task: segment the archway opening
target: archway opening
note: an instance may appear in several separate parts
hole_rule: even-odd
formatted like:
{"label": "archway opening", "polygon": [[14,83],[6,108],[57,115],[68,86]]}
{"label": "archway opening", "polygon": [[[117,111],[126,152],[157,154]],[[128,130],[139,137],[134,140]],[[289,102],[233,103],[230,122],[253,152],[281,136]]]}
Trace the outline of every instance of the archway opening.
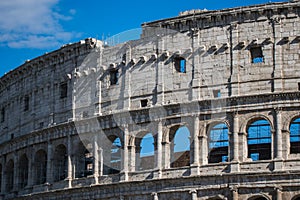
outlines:
{"label": "archway opening", "polygon": [[[174,146],[172,148],[173,152],[171,155],[171,167],[178,167],[189,166],[190,164],[190,134],[189,129],[185,126],[181,126],[183,127],[178,128],[174,134],[174,137],[171,144]],[[173,134],[171,134],[170,137],[171,140],[173,135]]]}
{"label": "archway opening", "polygon": [[12,159],[11,160],[10,159],[6,165],[6,168],[5,173],[6,171],[5,175],[6,173],[6,191],[9,192],[13,190],[14,182],[14,163]]}
{"label": "archway opening", "polygon": [[253,197],[248,200],[269,200],[267,198],[263,197]]}
{"label": "archway opening", "polygon": [[86,141],[80,141],[77,147],[77,152],[76,161],[75,159],[76,166],[75,177],[78,178],[86,177],[93,174],[94,170],[94,166],[93,161],[94,161],[92,144],[90,142]]}
{"label": "archway opening", "polygon": [[66,145],[60,144],[55,149],[55,151],[53,161],[53,170],[54,180],[55,182],[63,180],[67,177],[67,150],[65,146]]}
{"label": "archway opening", "polygon": [[294,119],[290,126],[290,153],[293,154],[300,153],[300,118]]}
{"label": "archway opening", "polygon": [[23,188],[27,186],[28,182],[28,176],[29,162],[27,157],[25,154],[21,156],[19,160],[19,188]]}
{"label": "archway opening", "polygon": [[35,184],[38,184],[36,185],[42,184],[46,182],[47,166],[47,154],[44,150],[40,150],[36,152],[34,161],[35,171]]}
{"label": "archway opening", "polygon": [[209,149],[208,156],[208,162],[210,163],[214,163],[225,162],[229,161],[228,158],[228,148],[229,144],[228,135],[228,128],[226,124],[224,123],[220,123],[216,125],[215,125],[210,129],[208,139],[208,151]]}
{"label": "archway opening", "polygon": [[254,161],[261,160],[266,160],[271,159],[271,139],[272,141],[271,134],[271,127],[268,121],[264,119],[260,119],[255,121],[249,125],[247,130],[248,136],[247,135],[248,151],[248,158],[250,158]]}
{"label": "archway opening", "polygon": [[144,135],[140,141],[139,147],[140,145],[139,160],[139,166],[138,170],[142,170],[153,169],[155,165],[154,152],[154,138],[152,134],[151,133],[147,133],[149,134]]}
{"label": "archway opening", "polygon": [[110,158],[110,164],[108,174],[116,174],[120,172],[122,167],[122,146],[121,139],[118,137],[114,137],[114,139],[112,139],[111,151]]}

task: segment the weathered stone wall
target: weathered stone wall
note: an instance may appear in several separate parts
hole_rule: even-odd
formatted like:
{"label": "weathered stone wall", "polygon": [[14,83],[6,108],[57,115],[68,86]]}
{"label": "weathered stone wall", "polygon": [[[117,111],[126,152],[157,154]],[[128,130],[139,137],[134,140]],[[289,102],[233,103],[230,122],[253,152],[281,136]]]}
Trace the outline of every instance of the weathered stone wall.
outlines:
{"label": "weathered stone wall", "polygon": [[[106,46],[102,42],[91,39],[72,44],[28,62],[1,78],[0,95],[0,190],[2,199],[124,199],[128,200],[151,199],[190,199],[195,200],[218,199],[249,200],[260,199],[295,200],[300,198],[299,183],[300,151],[291,152],[291,123],[300,118],[299,69],[299,53],[300,35],[299,14],[300,2],[286,2],[217,11],[205,11],[183,14],[178,17],[143,24],[143,33],[141,39],[114,46]],[[270,128],[270,159],[253,160],[249,154],[249,127],[258,120],[265,120]],[[211,131],[218,124],[226,125],[228,148],[226,152],[227,159],[222,162],[209,162]],[[189,149],[176,153],[174,139],[181,126],[188,130]],[[153,137],[154,155],[141,158],[141,140],[149,132]],[[113,163],[113,142],[119,137],[118,153]],[[62,83],[67,83],[67,95],[61,95]],[[176,66],[185,60],[184,70]],[[259,54],[255,60],[251,54]]]}

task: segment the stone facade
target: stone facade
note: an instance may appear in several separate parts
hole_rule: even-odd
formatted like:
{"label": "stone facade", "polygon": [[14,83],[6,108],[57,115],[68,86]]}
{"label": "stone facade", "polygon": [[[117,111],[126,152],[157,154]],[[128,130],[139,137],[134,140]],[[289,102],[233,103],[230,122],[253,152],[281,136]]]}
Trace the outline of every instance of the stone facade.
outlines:
{"label": "stone facade", "polygon": [[[0,78],[0,184],[2,199],[106,199],[112,200],[167,199],[177,200],[186,199],[198,200],[215,199],[252,200],[257,199],[300,200],[300,65],[300,2],[293,1],[214,11],[198,10],[183,12],[177,17],[142,24],[143,32],[140,39],[108,47],[104,42],[89,38],[74,44],[65,45],[59,50],[46,54],[26,63]],[[144,156],[143,140],[149,136],[153,141],[147,143],[154,149]],[[178,150],[178,134],[182,136],[179,140],[187,141],[188,145],[184,150]]]}

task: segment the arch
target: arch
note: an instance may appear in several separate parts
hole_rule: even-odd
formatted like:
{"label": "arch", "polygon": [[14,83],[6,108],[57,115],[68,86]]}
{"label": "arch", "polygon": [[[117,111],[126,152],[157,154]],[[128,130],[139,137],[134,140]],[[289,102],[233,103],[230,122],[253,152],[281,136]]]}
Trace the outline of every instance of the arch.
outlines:
{"label": "arch", "polygon": [[272,137],[271,130],[271,126],[268,120],[260,118],[259,119],[253,120],[252,120],[250,124],[248,124],[247,130],[247,134],[248,154],[248,158],[250,158],[254,161],[259,160],[267,160],[271,159],[272,152],[271,147]]}
{"label": "arch", "polygon": [[29,163],[28,158],[26,154],[24,154],[20,157],[19,162],[18,168],[19,170],[19,177],[18,175],[19,181],[19,188],[23,188],[27,186],[28,182]]}
{"label": "arch", "polygon": [[137,151],[136,160],[136,169],[139,170],[153,169],[155,165],[154,152],[155,152],[154,141],[155,143],[152,133],[148,133],[146,132],[137,136],[135,140],[136,142]]}
{"label": "arch", "polygon": [[257,195],[255,196],[251,197],[247,200],[269,200],[269,198],[259,195]]}
{"label": "arch", "polygon": [[300,200],[300,195],[295,195],[297,196],[295,196],[290,200]]}
{"label": "arch", "polygon": [[34,169],[35,175],[35,184],[38,184],[36,185],[42,184],[46,182],[47,166],[47,155],[46,151],[42,150],[38,150],[40,151],[37,151],[34,158],[34,162],[35,170]]}
{"label": "arch", "polygon": [[92,151],[93,149],[92,143],[86,140],[82,141],[79,141],[77,147],[76,151],[75,164],[76,168],[75,169],[75,178],[78,178],[87,177],[88,175],[92,175],[94,171],[94,165],[93,161],[94,159]]}
{"label": "arch", "polygon": [[249,120],[244,121],[241,126],[240,129],[240,133],[247,133],[248,126],[253,122],[260,119],[268,121],[269,125],[270,123],[271,130],[275,130],[274,127],[274,126],[271,120],[266,116],[262,114],[258,114],[251,116],[247,119]]}
{"label": "arch", "polygon": [[299,113],[295,113],[297,114],[287,115],[282,115],[282,130],[289,130],[290,128],[291,122],[298,118],[300,118],[300,117]]}
{"label": "arch", "polygon": [[175,126],[170,129],[170,131],[169,138],[171,142],[171,167],[178,167],[189,166],[190,164],[190,133],[189,129],[185,126]]}
{"label": "arch", "polygon": [[7,192],[9,192],[13,190],[14,182],[14,163],[12,159],[11,159],[7,162],[5,170],[6,179],[5,177],[6,186],[6,188],[5,186]]}
{"label": "arch", "polygon": [[300,117],[299,117],[295,119],[291,122],[289,129],[290,133],[290,153],[293,154],[300,153]]}
{"label": "arch", "polygon": [[54,182],[60,181],[65,179],[67,176],[67,155],[67,149],[65,145],[61,144],[57,146],[56,146],[53,159],[53,177]]}
{"label": "arch", "polygon": [[208,162],[211,163],[227,162],[228,160],[229,139],[228,132],[228,126],[224,122],[222,123],[216,123],[212,124],[208,130]]}

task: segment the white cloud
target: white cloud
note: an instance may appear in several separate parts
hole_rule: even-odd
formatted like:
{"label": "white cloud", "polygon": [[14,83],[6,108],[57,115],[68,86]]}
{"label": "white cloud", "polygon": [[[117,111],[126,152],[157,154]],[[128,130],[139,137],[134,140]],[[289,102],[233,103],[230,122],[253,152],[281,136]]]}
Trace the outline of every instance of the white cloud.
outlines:
{"label": "white cloud", "polygon": [[59,2],[59,0],[2,0],[0,3],[0,44],[14,48],[39,48],[39,49],[55,47],[60,44],[67,42],[76,34],[74,33],[65,31],[60,23],[62,21],[71,20],[72,16],[66,16],[55,11],[55,7]]}

